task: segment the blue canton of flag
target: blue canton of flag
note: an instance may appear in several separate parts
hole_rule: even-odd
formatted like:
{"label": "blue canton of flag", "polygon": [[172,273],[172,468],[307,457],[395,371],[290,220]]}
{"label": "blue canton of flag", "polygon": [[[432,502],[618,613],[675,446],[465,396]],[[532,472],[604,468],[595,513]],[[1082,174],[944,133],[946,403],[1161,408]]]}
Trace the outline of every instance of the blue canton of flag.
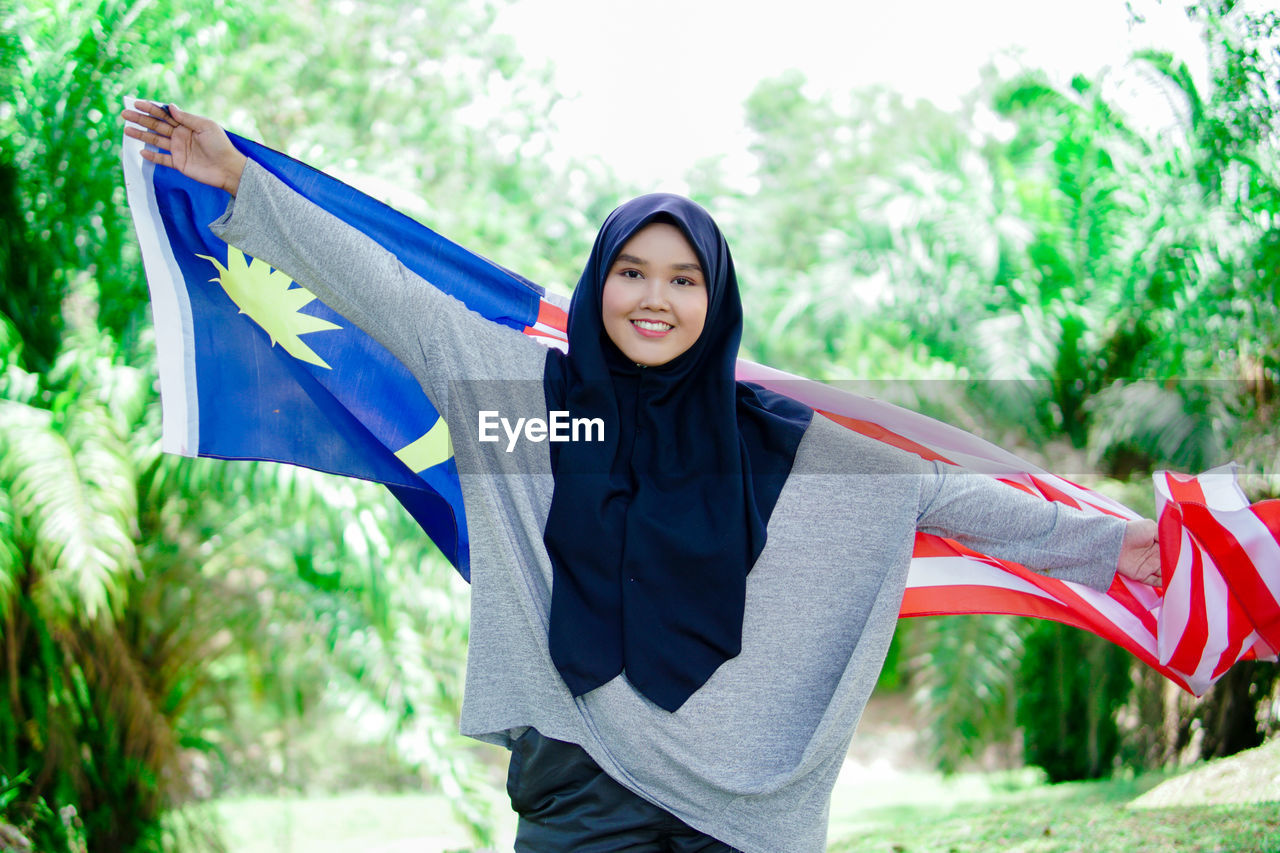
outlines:
{"label": "blue canton of flag", "polygon": [[[464,577],[469,577],[467,529],[458,477],[445,424],[409,372],[384,348],[297,285],[218,239],[207,226],[223,214],[231,196],[141,159],[141,142],[125,137],[123,154],[126,186],[151,290],[160,369],[165,451],[191,456],[284,462],[385,483]],[[330,176],[257,143],[232,135],[235,146],[304,196],[373,238],[415,273],[492,320],[526,332],[537,324],[544,291]]]}

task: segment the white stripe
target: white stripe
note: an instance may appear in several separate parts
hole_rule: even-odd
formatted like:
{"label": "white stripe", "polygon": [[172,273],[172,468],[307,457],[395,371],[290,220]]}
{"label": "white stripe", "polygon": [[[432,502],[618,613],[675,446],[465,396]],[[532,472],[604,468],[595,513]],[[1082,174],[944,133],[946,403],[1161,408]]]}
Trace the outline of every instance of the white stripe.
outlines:
{"label": "white stripe", "polygon": [[[155,166],[141,157],[143,142],[128,137],[123,137],[122,158],[127,197],[141,249],[151,300],[162,406],[162,451],[195,457],[199,446],[198,404],[191,311],[183,278],[161,223],[151,178]],[[136,98],[125,98],[126,108],[133,109]]]}
{"label": "white stripe", "polygon": [[1180,673],[1186,681],[1188,687],[1196,697],[1201,697],[1214,684],[1214,679],[1184,673]]}
{"label": "white stripe", "polygon": [[1017,576],[988,563],[957,555],[913,558],[910,564],[906,588],[962,586],[982,586],[1006,589],[1019,593],[1034,595],[1061,604],[1057,597]]}
{"label": "white stripe", "polygon": [[1261,661],[1275,661],[1280,660],[1280,650],[1272,649],[1256,631],[1252,631],[1244,642],[1238,660],[1250,649],[1254,650],[1257,659]]}
{"label": "white stripe", "polygon": [[528,327],[525,333],[530,339],[548,348],[554,348],[564,353],[568,353],[568,342],[559,335],[539,334],[536,333],[541,326]]}
{"label": "white stripe", "polygon": [[1207,507],[1216,512],[1222,510],[1229,511],[1249,507],[1249,501],[1237,483],[1236,467],[1234,462],[1205,471],[1195,478],[1205,495]]}
{"label": "white stripe", "polygon": [[547,288],[541,298],[545,301],[558,308],[567,312],[571,303],[571,295],[566,294]]}
{"label": "white stripe", "polygon": [[549,337],[564,341],[568,341],[565,333],[558,329],[550,325],[540,322],[536,322],[532,327],[533,330]]}
{"label": "white stripe", "polygon": [[1189,620],[1192,582],[1192,555],[1194,547],[1187,532],[1184,528],[1180,533],[1178,552],[1172,577],[1167,580],[1163,605],[1158,618],[1158,656],[1161,665],[1168,665],[1186,628]]}

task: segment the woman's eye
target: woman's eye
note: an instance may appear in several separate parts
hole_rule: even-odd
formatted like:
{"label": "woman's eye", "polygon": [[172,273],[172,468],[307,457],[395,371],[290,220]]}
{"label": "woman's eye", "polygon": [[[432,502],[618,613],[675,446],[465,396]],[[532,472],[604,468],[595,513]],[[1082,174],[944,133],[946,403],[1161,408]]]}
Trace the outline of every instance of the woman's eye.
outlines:
{"label": "woman's eye", "polygon": [[679,286],[696,286],[697,282],[691,279],[683,277],[677,277],[674,281],[675,284]]}
{"label": "woman's eye", "polygon": [[638,270],[632,269],[625,269],[619,273],[622,277],[635,279],[643,277]]}

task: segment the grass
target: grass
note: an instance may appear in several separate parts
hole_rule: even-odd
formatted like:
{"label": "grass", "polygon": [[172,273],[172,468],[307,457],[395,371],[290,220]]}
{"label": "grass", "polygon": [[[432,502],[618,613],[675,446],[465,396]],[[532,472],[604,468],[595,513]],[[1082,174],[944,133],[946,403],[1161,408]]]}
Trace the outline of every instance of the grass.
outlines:
{"label": "grass", "polygon": [[[441,795],[368,793],[354,792],[337,795],[300,798],[259,797],[219,801],[216,805],[227,849],[239,853],[430,853],[471,850],[468,833],[453,816],[448,798]],[[505,801],[494,804],[500,850],[509,850],[514,833],[514,817]]]}
{"label": "grass", "polygon": [[[1165,778],[1157,774],[1126,780],[1046,785],[1033,771],[993,774],[967,774],[947,778],[927,773],[900,772],[882,765],[846,773],[838,783],[832,805],[830,852],[879,851],[886,853],[975,853],[979,851],[1017,851],[1021,853],[1211,851],[1280,851],[1280,809],[1277,805],[1180,807],[1161,809],[1129,809],[1126,804]],[[351,793],[337,796],[300,799],[263,798],[221,801],[216,807],[222,817],[228,849],[243,853],[334,853],[357,850],[367,853],[437,853],[470,850],[465,831],[452,819],[447,799],[441,796]],[[510,850],[515,821],[495,793],[495,815],[499,815],[498,850]]]}
{"label": "grass", "polygon": [[932,784],[941,788],[923,799],[842,811],[840,832],[833,817],[831,852],[882,851],[886,853],[1008,851],[1031,853],[1166,851],[1261,851],[1280,852],[1280,808],[1275,804],[1240,806],[1205,806],[1156,809],[1129,809],[1127,803],[1165,778],[1154,774],[1135,779],[1055,785],[1024,784],[1015,777],[962,777]]}

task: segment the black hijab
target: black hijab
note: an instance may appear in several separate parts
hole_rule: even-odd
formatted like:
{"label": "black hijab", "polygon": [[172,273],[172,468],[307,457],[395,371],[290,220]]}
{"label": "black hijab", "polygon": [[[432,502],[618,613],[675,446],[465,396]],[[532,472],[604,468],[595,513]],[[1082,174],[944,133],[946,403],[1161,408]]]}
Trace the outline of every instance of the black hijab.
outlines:
{"label": "black hijab", "polygon": [[[742,305],[728,245],[710,215],[693,201],[675,195],[653,193],[616,208],[603,225],[572,299],[568,323],[569,355],[549,351],[543,382],[549,410],[605,421],[605,441],[550,443],[555,486],[544,538],[554,571],[549,636],[551,657],[573,695],[585,694],[625,671],[632,686],[668,712],[678,709],[723,663],[740,652],[747,574],[765,545],[767,524],[813,411],[781,395],[734,380],[742,324]],[[610,269],[625,243],[653,221],[678,226],[697,255],[708,289],[708,308],[702,334],[688,351],[661,366],[641,367],[627,360],[609,338],[602,321],[602,292]]]}

